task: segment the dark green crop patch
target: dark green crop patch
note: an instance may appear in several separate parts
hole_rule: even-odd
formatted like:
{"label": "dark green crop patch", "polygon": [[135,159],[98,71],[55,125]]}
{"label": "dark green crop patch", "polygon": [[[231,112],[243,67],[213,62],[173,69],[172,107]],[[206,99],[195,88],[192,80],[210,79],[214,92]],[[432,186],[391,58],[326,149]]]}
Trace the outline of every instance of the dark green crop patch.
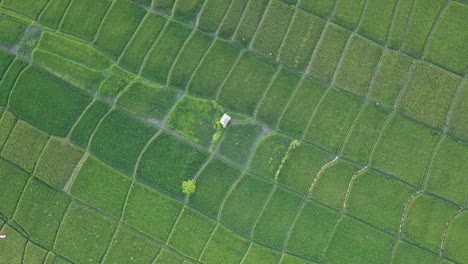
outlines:
{"label": "dark green crop patch", "polygon": [[205,263],[209,264],[213,264],[217,263],[222,259],[224,264],[230,264],[239,263],[242,259],[248,248],[248,242],[244,239],[223,226],[219,225],[218,226],[209,241],[203,254],[200,259]]}
{"label": "dark green crop patch", "polygon": [[193,177],[208,157],[208,153],[197,148],[167,133],[162,133],[151,143],[143,154],[137,172],[137,177],[146,183],[159,188],[177,197],[182,197],[183,195],[181,186],[183,181],[190,179]]}
{"label": "dark green crop patch", "polygon": [[2,202],[0,205],[0,210],[1,214],[8,217],[12,217],[17,204],[23,192],[24,187],[28,181],[29,175],[24,171],[12,164],[0,158],[0,183],[5,189],[5,191],[0,192],[0,198]]}
{"label": "dark green crop patch", "polygon": [[259,125],[254,123],[249,123],[245,124],[231,124],[227,129],[224,137],[219,148],[219,153],[227,157],[240,164],[244,164],[247,160],[253,147],[261,132],[263,128]]}
{"label": "dark green crop patch", "polygon": [[144,147],[157,130],[155,127],[120,110],[114,110],[102,121],[90,142],[90,148],[91,152],[108,164],[128,175],[132,175],[138,158]]}

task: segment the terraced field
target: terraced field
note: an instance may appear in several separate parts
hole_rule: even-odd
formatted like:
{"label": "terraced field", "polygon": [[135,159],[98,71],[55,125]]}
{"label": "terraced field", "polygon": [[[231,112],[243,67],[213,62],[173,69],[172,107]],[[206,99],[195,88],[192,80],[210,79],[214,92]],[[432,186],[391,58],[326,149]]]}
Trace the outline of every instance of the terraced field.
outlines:
{"label": "terraced field", "polygon": [[[0,263],[146,263],[295,264],[318,263],[414,263],[455,264],[468,262],[468,0],[55,0],[0,0],[0,231],[8,237],[0,240]],[[182,181],[195,180],[197,190],[191,194],[182,193]],[[224,112],[233,117],[225,129],[218,122]]]}

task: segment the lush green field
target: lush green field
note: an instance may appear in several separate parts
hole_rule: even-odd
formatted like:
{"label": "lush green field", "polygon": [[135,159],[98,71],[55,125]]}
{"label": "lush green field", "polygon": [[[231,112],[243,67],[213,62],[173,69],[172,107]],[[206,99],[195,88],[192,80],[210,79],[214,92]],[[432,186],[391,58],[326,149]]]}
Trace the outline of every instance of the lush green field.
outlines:
{"label": "lush green field", "polygon": [[[81,263],[222,264],[309,264],[414,263],[457,264],[468,263],[468,176],[468,1],[415,0],[0,0],[0,230],[7,237],[0,240],[0,263],[13,264],[22,263],[77,264]],[[232,118],[226,127],[219,122],[224,113]]]}

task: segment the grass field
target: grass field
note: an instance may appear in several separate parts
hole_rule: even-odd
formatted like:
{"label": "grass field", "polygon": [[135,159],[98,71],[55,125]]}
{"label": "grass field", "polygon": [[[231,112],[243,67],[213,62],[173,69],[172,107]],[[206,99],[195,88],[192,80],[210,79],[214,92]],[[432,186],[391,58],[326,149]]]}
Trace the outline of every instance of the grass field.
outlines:
{"label": "grass field", "polygon": [[[7,237],[0,239],[0,263],[13,264],[149,263],[154,264],[381,264],[467,264],[468,146],[468,1],[418,0],[23,0],[0,0],[0,221],[0,231]],[[227,125],[220,124],[223,113],[232,117]]]}

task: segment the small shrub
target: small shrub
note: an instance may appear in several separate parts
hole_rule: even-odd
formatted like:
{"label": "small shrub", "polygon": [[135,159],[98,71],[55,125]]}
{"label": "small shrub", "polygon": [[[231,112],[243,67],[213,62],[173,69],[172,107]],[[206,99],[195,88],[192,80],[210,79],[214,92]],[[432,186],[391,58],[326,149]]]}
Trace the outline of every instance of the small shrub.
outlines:
{"label": "small shrub", "polygon": [[196,188],[196,184],[194,180],[186,180],[188,181],[183,181],[182,186],[182,191],[187,194],[190,194],[195,192]]}

